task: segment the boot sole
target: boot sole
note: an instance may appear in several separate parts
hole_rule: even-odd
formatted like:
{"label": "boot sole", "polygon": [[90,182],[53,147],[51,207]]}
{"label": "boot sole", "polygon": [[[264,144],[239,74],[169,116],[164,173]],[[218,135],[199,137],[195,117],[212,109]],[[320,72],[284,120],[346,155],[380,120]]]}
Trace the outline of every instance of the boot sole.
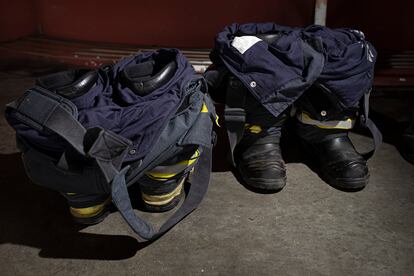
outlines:
{"label": "boot sole", "polygon": [[341,191],[348,192],[356,192],[361,190],[365,188],[369,181],[370,176],[369,172],[366,176],[359,178],[348,179],[342,178],[336,178],[332,176],[320,169],[320,163],[312,161],[317,158],[308,147],[309,146],[306,142],[299,138],[300,143],[303,150],[306,155],[305,160],[306,158],[306,163],[313,171],[317,173],[320,178],[325,182],[332,187]]}
{"label": "boot sole", "polygon": [[281,190],[285,187],[286,183],[286,177],[283,179],[281,179],[277,181],[272,181],[266,182],[262,179],[251,179],[247,180],[246,178],[243,178],[244,181],[250,188],[254,189],[258,192],[277,192]]}
{"label": "boot sole", "polygon": [[369,174],[364,177],[351,179],[336,178],[329,175],[320,171],[321,178],[327,183],[331,186],[339,190],[347,192],[356,192],[361,190],[365,188],[369,181],[370,176]]}

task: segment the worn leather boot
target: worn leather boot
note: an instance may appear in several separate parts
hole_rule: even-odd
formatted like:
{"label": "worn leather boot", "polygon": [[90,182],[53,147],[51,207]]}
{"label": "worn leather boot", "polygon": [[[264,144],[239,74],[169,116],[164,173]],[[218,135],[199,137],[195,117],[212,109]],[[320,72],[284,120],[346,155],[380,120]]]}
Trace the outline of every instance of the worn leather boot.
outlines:
{"label": "worn leather boot", "polygon": [[[188,170],[192,168],[197,159],[199,154],[198,150],[192,148],[186,150],[170,160],[166,161],[160,165],[145,173],[143,177],[138,182],[144,209],[150,212],[164,212],[172,209],[179,204],[184,188],[184,184],[189,172]],[[128,65],[121,73],[121,81],[133,91],[136,95],[145,96],[167,83],[174,75],[178,66],[174,61],[166,64],[149,61],[136,65]]]}
{"label": "worn leather boot", "polygon": [[297,121],[296,126],[296,131],[299,135],[301,139],[303,151],[308,154],[310,161],[316,165],[316,169],[323,180],[332,186],[341,190],[359,190],[363,188],[368,184],[369,178],[369,173],[366,160],[357,152],[349,138],[347,131],[340,131],[327,129],[323,129],[313,126],[305,125]]}
{"label": "worn leather boot", "polygon": [[236,165],[246,185],[256,190],[267,191],[277,191],[282,189],[286,184],[286,171],[285,164],[282,158],[280,146],[281,127],[273,128],[270,133],[266,130],[261,130],[259,126],[250,126],[248,125],[245,130],[245,133],[242,139],[235,149],[235,159]]}
{"label": "worn leather boot", "polygon": [[105,194],[99,195],[93,195],[70,193],[61,193],[67,200],[69,206],[69,210],[72,217],[75,222],[80,224],[89,225],[97,224],[103,221],[110,213],[111,197]]}
{"label": "worn leather boot", "polygon": [[[98,75],[96,70],[83,69],[67,71],[63,74],[59,73],[53,74],[37,79],[37,85],[48,89],[68,99],[74,99],[85,94],[95,85]],[[102,222],[110,212],[111,198],[109,194],[89,194],[67,193],[61,193],[66,199],[69,206],[69,211],[74,221],[79,224],[90,225],[96,224]],[[71,160],[70,164],[78,164],[84,161],[75,152],[66,155],[66,160]]]}
{"label": "worn leather boot", "polygon": [[[273,116],[248,90],[242,82],[223,67],[213,65],[204,75],[209,85],[209,91],[215,101],[229,106],[243,109],[245,113],[241,127],[243,129],[244,122],[244,132],[233,153],[235,165],[239,172],[243,180],[244,184],[253,190],[259,192],[275,192],[281,190],[286,184],[286,173],[285,164],[282,158],[280,146],[281,129],[287,117],[284,112],[277,117]],[[229,97],[229,93],[237,96],[237,98]],[[272,36],[273,39],[277,38]]]}
{"label": "worn leather boot", "polygon": [[200,151],[192,147],[188,147],[179,153],[173,158],[164,162],[160,165],[145,173],[145,174],[138,182],[141,191],[141,195],[144,207],[145,210],[151,212],[165,212],[170,210],[177,206],[181,200],[184,189],[184,184],[187,178],[192,171],[200,155]]}
{"label": "worn leather boot", "polygon": [[281,130],[284,123],[286,121],[287,115],[283,113],[276,118],[268,111],[264,107],[254,96],[250,94],[241,82],[233,76],[230,75],[227,86],[227,94],[231,90],[245,95],[244,103],[245,119],[244,131],[241,139],[236,146],[234,152],[234,158],[235,164],[245,184],[254,191],[261,192],[275,192],[281,190],[286,184],[286,173],[285,164],[282,158],[280,146]]}
{"label": "worn leather boot", "polygon": [[332,186],[341,190],[350,191],[360,190],[366,186],[369,180],[369,174],[366,160],[357,152],[348,136],[348,132],[353,128],[358,108],[344,108],[332,93],[322,87],[313,86],[301,97],[297,103],[298,108],[294,125],[294,130],[301,140],[303,150],[310,158],[311,163],[316,165],[315,169],[324,181]]}

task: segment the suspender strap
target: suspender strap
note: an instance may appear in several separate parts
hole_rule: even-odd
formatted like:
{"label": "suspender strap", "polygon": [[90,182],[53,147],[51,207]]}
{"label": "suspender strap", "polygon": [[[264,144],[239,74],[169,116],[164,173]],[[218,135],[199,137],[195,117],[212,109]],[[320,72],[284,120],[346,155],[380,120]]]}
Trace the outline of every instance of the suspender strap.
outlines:
{"label": "suspender strap", "polygon": [[[35,90],[28,91],[20,101],[10,103],[7,107],[11,109],[14,116],[30,126],[43,131],[48,128],[69,142],[79,153],[95,160],[107,183],[102,188],[102,192],[111,193],[113,201],[123,217],[141,240],[150,240],[158,238],[195,209],[199,205],[207,190],[210,178],[212,153],[211,147],[201,147],[202,152],[200,158],[195,166],[195,170],[190,180],[190,187],[187,198],[177,212],[164,223],[158,232],[148,223],[136,215],[132,208],[127,188],[126,177],[129,166],[120,169],[131,142],[127,139],[120,136],[110,131],[97,128],[86,130],[77,120],[76,106],[62,97],[40,88]],[[59,162],[67,167],[64,155]]]}
{"label": "suspender strap", "polygon": [[151,225],[138,216],[136,214],[133,210],[128,193],[125,177],[128,167],[123,168],[114,178],[112,182],[112,199],[122,216],[127,222],[136,234],[140,237],[140,241],[145,241],[157,239],[164,234],[185,217],[198,207],[207,191],[208,186],[210,179],[212,152],[211,147],[202,147],[202,152],[193,172],[188,181],[190,185],[188,194],[184,202],[176,212],[162,225],[158,231],[154,229]]}
{"label": "suspender strap", "polygon": [[54,132],[63,138],[77,150],[80,154],[84,155],[83,140],[86,130],[77,120],[78,115],[76,106],[68,100],[56,94],[50,92],[40,87],[36,87],[28,91],[18,100],[10,103],[6,105],[6,108],[10,108],[14,111],[14,116],[26,124],[40,131],[48,129]]}
{"label": "suspender strap", "polygon": [[370,90],[365,93],[364,94],[362,100],[362,110],[363,114],[360,117],[360,122],[361,126],[368,129],[371,134],[373,138],[373,142],[374,148],[370,151],[362,154],[362,156],[366,159],[367,159],[371,158],[382,142],[382,134],[374,123],[369,117],[369,99],[371,91],[372,90]]}
{"label": "suspender strap", "polygon": [[226,100],[224,112],[224,120],[225,120],[228,137],[230,148],[230,160],[233,166],[235,166],[234,157],[234,151],[236,146],[240,141],[243,135],[244,131],[244,125],[246,121],[246,113],[244,108],[246,99],[246,89],[240,81],[234,76],[230,76],[227,88],[226,95]]}
{"label": "suspender strap", "polygon": [[[121,168],[122,163],[128,152],[129,147],[132,143],[127,139],[107,130],[103,130],[99,129],[98,135],[95,139],[91,147],[87,153],[88,157],[95,159],[104,176],[107,183],[111,183],[115,176],[118,175]],[[109,192],[110,190],[106,191]]]}
{"label": "suspender strap", "polygon": [[[108,130],[97,128],[87,130],[81,125],[77,119],[77,110],[75,105],[66,99],[39,87],[29,91],[18,101],[12,102],[6,107],[12,109],[13,115],[24,123],[41,131],[50,130],[57,134],[64,139],[78,151],[82,155],[95,160],[98,165],[101,172],[104,176],[106,181],[106,185],[102,185],[103,189],[101,192],[110,192],[110,184],[113,179],[119,172],[122,162],[126,155],[131,142],[127,139],[120,136]],[[68,167],[65,155],[62,156],[58,163],[64,169]],[[85,141],[89,142],[88,148],[85,153]],[[90,189],[85,188],[85,193]]]}

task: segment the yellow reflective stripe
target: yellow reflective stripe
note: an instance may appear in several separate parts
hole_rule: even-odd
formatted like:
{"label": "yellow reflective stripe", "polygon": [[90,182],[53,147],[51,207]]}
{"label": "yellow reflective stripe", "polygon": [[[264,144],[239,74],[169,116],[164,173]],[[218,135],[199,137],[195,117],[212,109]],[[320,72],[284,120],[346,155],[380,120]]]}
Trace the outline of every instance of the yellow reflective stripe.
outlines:
{"label": "yellow reflective stripe", "polygon": [[76,193],[65,193],[69,196],[73,196],[77,194]]}
{"label": "yellow reflective stripe", "polygon": [[201,113],[208,113],[209,112],[207,107],[205,103],[203,103],[201,111]]}
{"label": "yellow reflective stripe", "polygon": [[300,113],[302,114],[297,114],[297,119],[301,122],[305,124],[317,126],[318,128],[327,129],[352,129],[355,123],[355,119],[349,118],[345,120],[340,120],[324,121],[320,121],[312,119],[309,115],[305,113]]}
{"label": "yellow reflective stripe", "polygon": [[[209,111],[207,105],[204,103],[203,103],[201,111],[201,113],[208,113]],[[216,117],[215,122],[218,127],[220,127],[219,122],[219,117],[216,113]]]}
{"label": "yellow reflective stripe", "polygon": [[219,123],[219,117],[220,116],[216,115],[216,119],[215,122],[218,127],[221,127]]}
{"label": "yellow reflective stripe", "polygon": [[185,178],[183,178],[177,187],[171,192],[166,194],[158,195],[150,195],[143,193],[142,194],[142,198],[145,203],[152,205],[156,205],[158,206],[167,204],[180,194],[183,188],[183,184],[185,180]]}
{"label": "yellow reflective stripe", "polygon": [[108,198],[103,203],[96,205],[88,207],[82,208],[69,207],[70,212],[74,217],[79,218],[85,218],[92,217],[97,215],[104,210],[105,206],[110,203],[108,202],[112,199]]}
{"label": "yellow reflective stripe", "polygon": [[149,172],[145,173],[148,177],[154,180],[159,181],[166,181],[172,178],[179,173],[175,174],[167,174],[163,175],[160,173],[147,173]]}
{"label": "yellow reflective stripe", "polygon": [[166,180],[173,177],[182,172],[186,168],[191,165],[195,163],[197,158],[194,159],[186,160],[171,166],[158,166],[151,171],[146,173],[146,175],[154,179],[164,179]]}
{"label": "yellow reflective stripe", "polygon": [[252,133],[258,134],[258,133],[262,132],[262,130],[261,126],[252,124],[245,124],[244,129]]}
{"label": "yellow reflective stripe", "polygon": [[200,156],[200,151],[196,150],[194,154],[189,158],[191,159],[181,161],[175,164],[164,166],[158,166],[154,168],[154,169],[150,171],[145,173],[147,176],[155,180],[164,181],[165,181],[175,176],[183,171],[188,167],[194,164],[199,156]]}
{"label": "yellow reflective stripe", "polygon": [[341,129],[348,130],[353,128],[353,124],[355,123],[351,122],[352,126],[347,126],[349,125],[343,126],[339,125],[331,126],[319,125],[315,125],[319,128],[324,129]]}

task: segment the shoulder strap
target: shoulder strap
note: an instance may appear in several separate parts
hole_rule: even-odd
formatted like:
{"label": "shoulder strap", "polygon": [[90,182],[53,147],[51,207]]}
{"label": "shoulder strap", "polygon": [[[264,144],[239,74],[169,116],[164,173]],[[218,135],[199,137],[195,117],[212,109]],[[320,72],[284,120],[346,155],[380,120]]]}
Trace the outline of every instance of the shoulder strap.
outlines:
{"label": "shoulder strap", "polygon": [[123,217],[134,231],[141,239],[143,241],[155,240],[164,234],[185,217],[198,207],[207,191],[208,186],[210,179],[212,152],[211,147],[202,147],[202,153],[189,180],[190,186],[187,197],[184,202],[176,212],[161,226],[159,230],[155,230],[152,226],[137,215],[134,211],[131,204],[126,184],[125,175],[128,169],[127,167],[121,170],[120,173],[115,176],[112,182],[112,198],[114,203]]}
{"label": "shoulder strap", "polygon": [[233,166],[235,166],[234,157],[234,151],[236,146],[240,141],[243,135],[244,131],[244,125],[246,121],[246,113],[244,108],[246,99],[246,90],[241,82],[234,76],[230,76],[227,87],[226,96],[226,100],[224,112],[224,119],[226,124],[226,128],[230,147],[230,160]]}
{"label": "shoulder strap", "polygon": [[18,119],[30,126],[41,131],[45,129],[45,128],[53,131],[63,138],[77,150],[80,154],[84,155],[85,153],[83,147],[83,139],[86,133],[86,129],[78,122],[77,117],[78,115],[76,106],[68,100],[56,94],[50,92],[40,87],[36,87],[27,91],[21,98],[6,105],[6,108],[12,109],[13,115]]}
{"label": "shoulder strap", "polygon": [[374,146],[372,150],[365,153],[362,153],[362,156],[366,159],[367,159],[371,158],[382,142],[382,134],[374,123],[369,117],[369,99],[371,91],[372,90],[368,90],[363,96],[362,101],[362,110],[363,114],[361,114],[360,119],[360,125],[365,128],[368,129],[371,134],[373,138],[373,146]]}
{"label": "shoulder strap", "polygon": [[[212,153],[211,147],[201,147],[202,153],[189,182],[191,183],[189,191],[185,201],[177,211],[157,231],[147,222],[135,214],[133,210],[127,188],[126,175],[130,166],[121,168],[122,162],[127,153],[130,141],[110,131],[99,129],[92,129],[93,131],[86,130],[77,120],[76,107],[69,101],[44,89],[37,88],[25,94],[23,98],[7,105],[12,111],[14,116],[27,124],[40,130],[47,128],[59,135],[67,141],[81,154],[95,159],[107,182],[101,192],[110,192],[114,203],[123,217],[135,232],[143,241],[156,239],[165,233],[197,207],[206,193],[210,178]],[[92,140],[85,149],[84,139]]]}
{"label": "shoulder strap", "polygon": [[[30,126],[41,131],[48,130],[52,131],[64,139],[83,156],[95,159],[107,182],[106,187],[104,184],[102,192],[106,192],[110,191],[109,184],[120,168],[123,160],[131,143],[128,139],[122,137],[110,131],[97,128],[95,129],[86,130],[77,119],[77,108],[73,103],[63,97],[50,92],[40,87],[35,88],[27,91],[23,97],[18,100],[8,104],[6,107],[12,110],[13,116]],[[87,151],[85,151],[85,136],[90,140]],[[60,159],[59,164],[65,164],[64,155]]]}

